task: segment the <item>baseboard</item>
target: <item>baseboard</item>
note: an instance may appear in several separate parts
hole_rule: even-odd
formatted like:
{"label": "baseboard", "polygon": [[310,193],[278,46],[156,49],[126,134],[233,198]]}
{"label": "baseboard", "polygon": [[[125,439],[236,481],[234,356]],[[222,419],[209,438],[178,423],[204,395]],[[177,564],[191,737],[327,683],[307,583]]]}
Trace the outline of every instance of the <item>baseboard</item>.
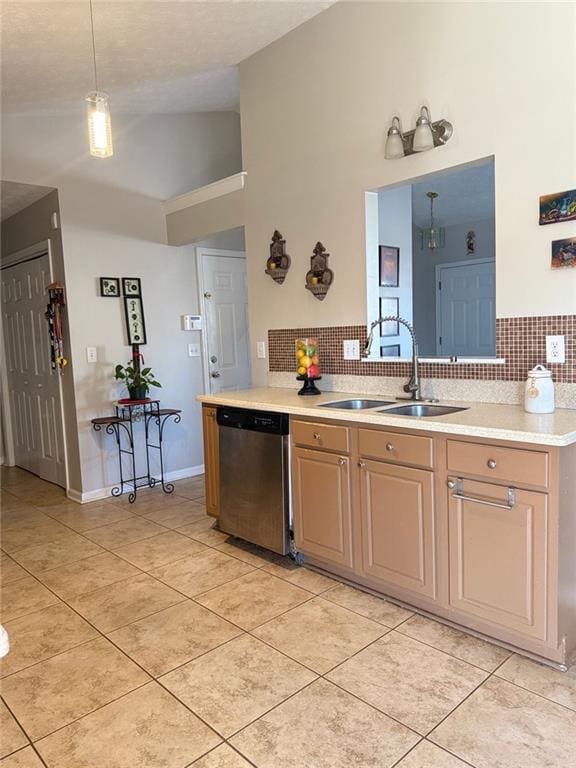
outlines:
{"label": "baseboard", "polygon": [[[116,484],[107,487],[85,492],[81,492],[71,488],[67,489],[67,496],[72,500],[82,504],[100,500],[110,498],[112,489]],[[204,474],[204,465],[198,465],[181,469],[166,473],[165,478],[165,482],[173,482]],[[124,493],[129,493],[131,488],[127,488]]]}

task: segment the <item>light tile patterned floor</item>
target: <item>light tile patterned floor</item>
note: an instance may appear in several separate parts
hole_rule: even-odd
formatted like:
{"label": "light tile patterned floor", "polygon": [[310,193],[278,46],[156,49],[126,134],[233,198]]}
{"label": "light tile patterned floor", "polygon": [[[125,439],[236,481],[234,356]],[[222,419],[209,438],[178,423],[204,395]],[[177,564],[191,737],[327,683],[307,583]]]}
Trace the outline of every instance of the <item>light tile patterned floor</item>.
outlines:
{"label": "light tile patterned floor", "polygon": [[179,481],[172,497],[157,490],[143,492],[133,506],[124,498],[77,505],[59,489],[17,469],[4,469],[1,476],[2,542],[2,622],[10,634],[12,651],[0,664],[0,768],[358,768],[576,768],[576,668],[562,674],[308,570],[269,553],[228,539],[205,514],[203,477]]}

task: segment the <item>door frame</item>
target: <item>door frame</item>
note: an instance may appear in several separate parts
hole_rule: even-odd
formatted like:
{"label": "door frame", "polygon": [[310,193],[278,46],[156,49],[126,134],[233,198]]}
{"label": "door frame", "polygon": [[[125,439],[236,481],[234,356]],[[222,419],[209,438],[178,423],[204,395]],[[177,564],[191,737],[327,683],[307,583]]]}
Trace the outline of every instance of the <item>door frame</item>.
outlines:
{"label": "door frame", "polygon": [[442,269],[453,267],[458,267],[474,265],[479,265],[485,263],[495,263],[495,259],[487,257],[442,263],[435,265],[435,302],[436,324],[436,356],[442,356],[439,343],[439,339],[441,335],[441,310],[442,292],[439,288]]}
{"label": "door frame", "polygon": [[206,312],[206,301],[204,297],[205,275],[204,260],[207,256],[239,258],[246,260],[246,252],[226,249],[212,248],[199,246],[195,248],[196,254],[196,260],[198,291],[198,301],[202,320],[201,343],[203,375],[203,383],[205,394],[210,394],[210,388],[209,361],[208,354],[208,336],[206,324],[207,313]]}
{"label": "door frame", "polygon": [[[0,387],[1,391],[0,406],[2,413],[4,432],[4,446],[6,455],[4,459],[7,466],[15,466],[14,434],[8,389],[8,379],[6,363],[6,354],[4,337],[2,331],[0,341],[0,360],[1,364],[0,377]],[[24,248],[2,256],[0,263],[1,270],[47,255],[50,280],[53,280],[53,260],[51,242],[50,238]],[[63,388],[60,374],[58,374],[58,387],[63,444],[65,475],[65,489],[68,493],[69,485],[68,449],[66,434]]]}

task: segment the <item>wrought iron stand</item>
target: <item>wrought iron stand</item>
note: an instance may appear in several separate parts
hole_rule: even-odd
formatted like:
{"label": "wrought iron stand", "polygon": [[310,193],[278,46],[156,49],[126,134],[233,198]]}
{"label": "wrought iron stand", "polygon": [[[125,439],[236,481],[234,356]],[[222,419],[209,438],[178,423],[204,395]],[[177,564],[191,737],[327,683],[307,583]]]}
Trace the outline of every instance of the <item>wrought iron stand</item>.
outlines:
{"label": "wrought iron stand", "polygon": [[[172,493],[175,485],[165,482],[163,452],[162,448],[164,427],[167,421],[173,417],[175,423],[181,422],[180,409],[160,408],[160,400],[148,400],[146,401],[120,402],[115,405],[115,416],[96,418],[92,420],[94,431],[100,431],[104,427],[107,434],[115,436],[118,448],[120,484],[112,488],[111,494],[115,497],[122,495],[127,489],[131,489],[128,498],[129,503],[135,503],[138,487],[153,487],[159,483],[165,493]],[[136,465],[134,431],[134,423],[140,421],[144,423],[147,474],[136,477]],[[157,451],[160,470],[159,477],[151,473],[151,451]],[[128,456],[131,467],[131,477],[125,478],[124,473],[123,455]]]}

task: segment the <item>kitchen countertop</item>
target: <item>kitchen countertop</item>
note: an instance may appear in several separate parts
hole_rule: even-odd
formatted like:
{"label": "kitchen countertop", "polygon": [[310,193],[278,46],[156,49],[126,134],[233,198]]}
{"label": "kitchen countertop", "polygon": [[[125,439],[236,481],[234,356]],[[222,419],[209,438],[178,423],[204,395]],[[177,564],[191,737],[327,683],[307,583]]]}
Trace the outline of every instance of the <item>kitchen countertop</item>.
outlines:
{"label": "kitchen countertop", "polygon": [[528,443],[550,446],[565,446],[576,443],[576,409],[558,409],[552,414],[527,414],[520,405],[447,401],[441,403],[469,409],[448,415],[422,418],[392,415],[372,410],[347,410],[318,408],[318,404],[357,398],[365,398],[393,401],[395,406],[405,404],[386,394],[373,395],[339,392],[323,392],[320,396],[298,397],[296,385],[294,389],[270,387],[253,388],[214,395],[201,395],[196,398],[202,403],[285,413],[292,415],[417,430]]}

